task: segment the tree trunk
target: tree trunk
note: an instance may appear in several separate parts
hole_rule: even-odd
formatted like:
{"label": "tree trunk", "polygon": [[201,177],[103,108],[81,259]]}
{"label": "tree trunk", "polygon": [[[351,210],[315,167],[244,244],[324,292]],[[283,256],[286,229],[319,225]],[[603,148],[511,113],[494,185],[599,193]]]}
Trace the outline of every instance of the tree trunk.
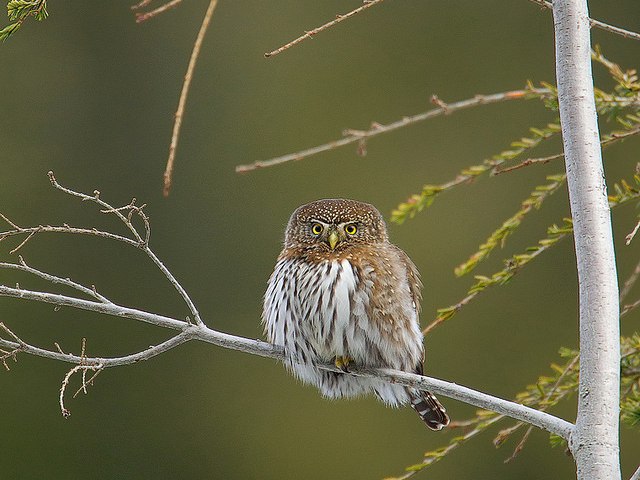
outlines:
{"label": "tree trunk", "polygon": [[620,366],[618,289],[610,214],[607,198],[594,97],[590,52],[590,30],[586,0],[553,0],[553,9],[556,43],[556,73],[570,203],[574,227],[574,235],[579,285],[580,323],[580,377],[577,421],[569,444],[577,465],[578,480],[619,480],[621,476],[619,458],[619,370]]}

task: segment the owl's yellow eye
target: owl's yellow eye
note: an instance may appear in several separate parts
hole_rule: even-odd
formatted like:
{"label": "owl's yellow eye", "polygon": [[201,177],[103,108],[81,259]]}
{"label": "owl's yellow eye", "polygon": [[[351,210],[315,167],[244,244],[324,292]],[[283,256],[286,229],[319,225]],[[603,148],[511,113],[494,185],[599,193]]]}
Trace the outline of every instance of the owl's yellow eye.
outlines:
{"label": "owl's yellow eye", "polygon": [[314,235],[319,235],[323,232],[324,228],[322,224],[318,223],[314,223],[311,229],[311,230]]}
{"label": "owl's yellow eye", "polygon": [[357,232],[357,228],[355,224],[350,224],[345,226],[345,232],[349,235],[353,235]]}

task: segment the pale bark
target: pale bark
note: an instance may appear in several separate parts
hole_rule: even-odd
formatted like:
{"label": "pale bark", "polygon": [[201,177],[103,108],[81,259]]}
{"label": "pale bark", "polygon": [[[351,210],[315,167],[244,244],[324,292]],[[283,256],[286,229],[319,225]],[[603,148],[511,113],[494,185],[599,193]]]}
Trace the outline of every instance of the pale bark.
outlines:
{"label": "pale bark", "polygon": [[576,425],[570,439],[570,448],[577,464],[578,480],[595,479],[618,480],[621,476],[619,458],[619,370],[620,366],[618,290],[610,215],[600,148],[590,57],[590,28],[586,0],[554,0],[553,8],[556,42],[556,72],[570,202],[573,221],[579,285],[580,319],[580,379]]}

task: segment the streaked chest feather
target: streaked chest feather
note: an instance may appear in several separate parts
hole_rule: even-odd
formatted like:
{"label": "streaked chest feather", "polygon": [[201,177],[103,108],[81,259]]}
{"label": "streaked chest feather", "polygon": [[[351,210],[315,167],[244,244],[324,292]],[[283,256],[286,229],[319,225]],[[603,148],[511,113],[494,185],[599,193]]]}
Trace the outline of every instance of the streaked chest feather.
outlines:
{"label": "streaked chest feather", "polygon": [[[388,363],[387,359],[406,353],[412,358],[421,355],[421,335],[417,326],[417,314],[407,283],[393,286],[380,284],[375,269],[369,265],[361,265],[357,268],[347,259],[337,259],[318,262],[306,262],[302,260],[282,259],[277,264],[265,296],[264,323],[270,341],[284,346],[290,352],[305,351],[309,355],[327,362],[337,355],[348,355],[357,361],[368,363],[374,358],[379,359],[375,363]],[[371,299],[376,290],[388,291],[395,288],[394,295],[405,304],[380,304]],[[398,352],[408,348],[410,352]]]}

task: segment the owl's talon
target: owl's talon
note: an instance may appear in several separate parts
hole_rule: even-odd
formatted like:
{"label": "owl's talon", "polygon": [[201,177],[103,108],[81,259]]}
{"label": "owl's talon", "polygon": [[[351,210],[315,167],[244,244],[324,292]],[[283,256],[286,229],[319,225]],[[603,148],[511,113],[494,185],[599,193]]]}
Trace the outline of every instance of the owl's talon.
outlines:
{"label": "owl's talon", "polygon": [[335,366],[343,371],[343,372],[348,373],[349,371],[349,364],[351,363],[352,359],[348,356],[336,356],[335,361]]}

